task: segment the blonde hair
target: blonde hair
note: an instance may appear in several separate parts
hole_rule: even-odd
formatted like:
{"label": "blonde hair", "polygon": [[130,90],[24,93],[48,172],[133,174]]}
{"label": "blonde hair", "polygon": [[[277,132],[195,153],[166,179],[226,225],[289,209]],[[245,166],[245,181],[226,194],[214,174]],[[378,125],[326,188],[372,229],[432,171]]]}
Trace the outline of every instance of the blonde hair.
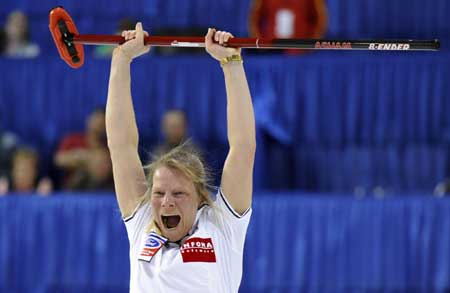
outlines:
{"label": "blonde hair", "polygon": [[[147,179],[148,191],[141,199],[141,205],[149,202],[151,198],[151,192],[153,184],[153,177],[155,172],[161,167],[168,167],[179,171],[193,182],[196,192],[199,197],[201,205],[206,204],[212,207],[213,203],[209,195],[213,185],[210,185],[211,177],[211,172],[207,169],[197,148],[189,141],[188,141],[165,153],[154,155],[150,164],[149,164],[143,168],[147,171]],[[159,233],[161,232],[156,223],[152,217],[146,231],[154,230]]]}

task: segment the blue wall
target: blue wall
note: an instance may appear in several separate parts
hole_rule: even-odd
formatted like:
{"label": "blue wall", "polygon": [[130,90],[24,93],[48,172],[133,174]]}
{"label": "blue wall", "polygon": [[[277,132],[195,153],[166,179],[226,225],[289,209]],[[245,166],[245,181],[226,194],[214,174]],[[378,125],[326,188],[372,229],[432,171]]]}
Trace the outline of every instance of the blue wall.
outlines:
{"label": "blue wall", "polygon": [[[379,186],[390,191],[429,191],[447,175],[450,135],[450,88],[450,55],[446,53],[355,53],[332,52],[297,56],[245,56],[245,65],[254,102],[258,131],[258,146],[255,188],[282,188],[324,191],[352,191],[357,185],[369,191]],[[0,59],[0,68],[5,68],[0,84],[0,125],[17,133],[38,148],[45,156],[49,158],[63,134],[84,128],[84,120],[90,111],[100,105],[105,105],[109,72],[109,60],[88,59],[80,70],[69,69],[59,58],[43,57],[35,60],[12,60]],[[226,153],[226,100],[223,78],[218,63],[206,56],[163,57],[147,56],[133,62],[132,69],[133,78],[132,89],[143,154],[160,140],[159,121],[165,110],[175,107],[184,109],[189,116],[191,136],[207,151],[207,156],[215,169],[219,172]]]}

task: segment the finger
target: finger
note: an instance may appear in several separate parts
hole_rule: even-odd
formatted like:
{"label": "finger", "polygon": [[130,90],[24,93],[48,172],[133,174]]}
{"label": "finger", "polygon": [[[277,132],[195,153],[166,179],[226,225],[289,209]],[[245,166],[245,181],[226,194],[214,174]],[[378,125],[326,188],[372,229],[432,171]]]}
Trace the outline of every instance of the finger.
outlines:
{"label": "finger", "polygon": [[232,35],[231,34],[227,32],[226,34],[225,32],[224,39],[224,43],[227,43],[230,38],[232,38]]}
{"label": "finger", "polygon": [[220,31],[216,31],[214,35],[214,38],[215,42],[219,42],[219,37]]}
{"label": "finger", "polygon": [[125,31],[125,35],[124,36],[127,41],[130,40],[131,34],[130,36],[130,31]]}
{"label": "finger", "polygon": [[223,32],[223,36],[222,37],[223,41],[223,45],[227,45],[226,44],[229,38],[228,34],[230,33],[227,32]]}
{"label": "finger", "polygon": [[137,22],[135,26],[135,31],[143,31],[142,24],[141,22]]}
{"label": "finger", "polygon": [[222,33],[222,31],[217,31],[214,35],[214,39],[219,45],[220,43],[220,36]]}
{"label": "finger", "polygon": [[121,36],[124,37],[125,37],[125,35],[126,31],[122,31]]}
{"label": "finger", "polygon": [[149,33],[146,31],[144,31],[144,36],[149,36]]}
{"label": "finger", "polygon": [[223,33],[222,31],[217,31],[219,32],[216,32],[215,36],[217,36],[216,42],[220,44],[221,44],[221,40]]}
{"label": "finger", "polygon": [[212,45],[213,41],[212,41],[214,34],[215,30],[210,28],[209,28],[207,33],[205,37],[205,43],[206,47],[210,47],[208,46]]}
{"label": "finger", "polygon": [[224,44],[225,40],[225,38],[226,32],[224,32],[222,31],[219,38],[219,42],[222,46]]}
{"label": "finger", "polygon": [[136,31],[131,31],[130,33],[130,37],[131,39],[135,39],[137,34]]}
{"label": "finger", "polygon": [[139,43],[143,43],[144,34],[143,32],[142,23],[140,22],[139,21],[136,25],[136,39],[137,39]]}

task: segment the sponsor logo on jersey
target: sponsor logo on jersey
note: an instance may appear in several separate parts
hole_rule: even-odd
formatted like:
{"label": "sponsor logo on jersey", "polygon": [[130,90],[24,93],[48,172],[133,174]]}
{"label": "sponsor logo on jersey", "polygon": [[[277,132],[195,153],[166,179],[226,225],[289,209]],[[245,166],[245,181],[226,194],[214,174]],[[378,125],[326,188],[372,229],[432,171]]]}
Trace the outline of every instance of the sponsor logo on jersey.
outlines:
{"label": "sponsor logo on jersey", "polygon": [[216,262],[216,258],[213,244],[211,238],[203,238],[195,237],[186,240],[185,243],[181,246],[180,251],[182,256],[183,262]]}
{"label": "sponsor logo on jersey", "polygon": [[139,255],[139,259],[147,261],[150,261],[151,259],[158,251],[167,241],[167,239],[159,235],[154,232],[150,232],[145,241],[141,251]]}

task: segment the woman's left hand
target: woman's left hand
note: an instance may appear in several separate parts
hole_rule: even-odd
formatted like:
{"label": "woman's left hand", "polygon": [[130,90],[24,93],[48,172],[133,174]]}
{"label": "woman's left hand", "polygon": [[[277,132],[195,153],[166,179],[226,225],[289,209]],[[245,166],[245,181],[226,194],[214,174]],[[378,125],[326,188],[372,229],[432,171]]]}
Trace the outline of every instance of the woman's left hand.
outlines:
{"label": "woman's left hand", "polygon": [[238,48],[232,48],[224,46],[233,35],[231,33],[223,31],[218,31],[210,28],[207,33],[205,37],[205,43],[206,51],[214,58],[219,61],[220,61],[224,58],[234,55],[240,55],[242,49]]}

